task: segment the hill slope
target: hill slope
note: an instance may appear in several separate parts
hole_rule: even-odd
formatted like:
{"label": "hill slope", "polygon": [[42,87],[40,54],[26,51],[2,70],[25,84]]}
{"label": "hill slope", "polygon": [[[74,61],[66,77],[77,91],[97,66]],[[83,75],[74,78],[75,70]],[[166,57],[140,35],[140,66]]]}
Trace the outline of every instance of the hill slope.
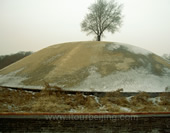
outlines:
{"label": "hill slope", "polygon": [[0,71],[0,85],[3,86],[15,87],[34,88],[42,88],[43,84],[43,80],[53,85],[61,86],[62,88],[72,90],[97,91],[111,91],[122,87],[126,91],[164,91],[166,86],[170,86],[170,65],[167,61],[160,57],[148,51],[131,45],[109,42],[98,42],[93,41],[89,42],[74,42],[55,45],[48,47],[37,52],[5,68]]}

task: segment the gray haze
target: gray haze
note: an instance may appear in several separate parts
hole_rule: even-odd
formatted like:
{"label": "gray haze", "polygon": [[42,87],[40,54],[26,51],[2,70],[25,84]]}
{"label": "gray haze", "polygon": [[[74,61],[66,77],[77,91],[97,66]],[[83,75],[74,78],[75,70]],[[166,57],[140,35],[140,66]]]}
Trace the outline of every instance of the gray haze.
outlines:
{"label": "gray haze", "polygon": [[[81,32],[80,24],[84,17],[88,11],[88,8],[91,3],[95,2],[95,0],[0,0],[0,55],[14,53],[20,51],[36,51],[53,44],[75,41],[83,41],[92,40],[95,38],[92,36],[86,36],[86,33]],[[126,43],[141,47],[145,49],[149,50],[157,54],[161,55],[165,53],[170,53],[170,0],[118,0],[118,2],[123,4],[124,6],[123,10],[124,20],[122,27],[119,31],[114,34],[106,33],[104,38],[101,40],[108,41],[119,42]]]}

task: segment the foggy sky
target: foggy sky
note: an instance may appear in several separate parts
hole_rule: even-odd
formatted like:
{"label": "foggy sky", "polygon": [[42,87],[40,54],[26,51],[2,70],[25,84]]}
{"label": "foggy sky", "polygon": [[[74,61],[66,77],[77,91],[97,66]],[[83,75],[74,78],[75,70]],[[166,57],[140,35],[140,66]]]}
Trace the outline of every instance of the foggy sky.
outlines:
{"label": "foggy sky", "polygon": [[[15,53],[19,51],[36,51],[51,45],[60,43],[76,41],[83,41],[94,40],[94,35],[86,36],[86,32],[81,32],[80,24],[88,11],[88,7],[96,0],[0,0],[0,55]],[[123,24],[119,31],[114,34],[109,33],[105,33],[105,38],[102,38],[103,41],[121,42],[141,47],[148,50],[153,52],[159,55],[166,53],[170,54],[170,0],[116,0],[123,5]]]}

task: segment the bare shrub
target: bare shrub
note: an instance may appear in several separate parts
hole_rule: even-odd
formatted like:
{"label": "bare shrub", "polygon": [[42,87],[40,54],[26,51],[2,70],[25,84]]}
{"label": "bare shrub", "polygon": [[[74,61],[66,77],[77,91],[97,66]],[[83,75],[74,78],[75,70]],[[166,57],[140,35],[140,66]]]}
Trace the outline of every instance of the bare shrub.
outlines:
{"label": "bare shrub", "polygon": [[64,101],[66,105],[70,105],[72,109],[73,108],[74,108],[78,105],[74,102],[75,100],[76,99],[72,96],[66,96],[68,97],[64,97]]}
{"label": "bare shrub", "polygon": [[76,109],[77,107],[81,105],[85,105],[86,98],[81,94],[83,93],[76,93],[75,95],[70,96],[66,95],[64,98],[64,102],[68,105],[70,105],[72,109]]}
{"label": "bare shrub", "polygon": [[119,107],[116,105],[108,102],[108,103],[105,104],[106,111],[109,112],[120,112],[120,107]]}
{"label": "bare shrub", "polygon": [[101,97],[101,103],[104,105],[109,102],[109,103],[114,104],[116,104],[120,106],[129,106],[129,103],[126,98],[121,95],[121,93],[123,90],[124,89],[120,89],[116,90],[117,91],[107,93],[102,99]]}
{"label": "bare shrub", "polygon": [[85,105],[86,99],[82,94],[83,93],[76,93],[75,98],[75,102],[76,100],[77,105]]}
{"label": "bare shrub", "polygon": [[145,105],[152,105],[153,104],[150,100],[149,102],[149,98],[150,96],[145,92],[139,92],[138,94],[131,98],[130,103],[130,104],[134,106]]}
{"label": "bare shrub", "polygon": [[96,102],[95,98],[91,96],[87,96],[86,98],[85,107],[89,109],[93,109],[91,110],[95,109],[98,109],[99,108],[99,104]]}
{"label": "bare shrub", "polygon": [[170,106],[170,92],[164,92],[160,94],[160,98],[161,102],[158,104],[162,105],[165,105]]}
{"label": "bare shrub", "polygon": [[149,100],[150,96],[149,97],[148,93],[144,92],[141,92],[139,93],[135,96],[131,98],[130,103],[132,105],[131,108],[133,111],[138,112],[155,112],[164,111],[165,109],[163,107],[156,105],[153,104],[152,101]]}

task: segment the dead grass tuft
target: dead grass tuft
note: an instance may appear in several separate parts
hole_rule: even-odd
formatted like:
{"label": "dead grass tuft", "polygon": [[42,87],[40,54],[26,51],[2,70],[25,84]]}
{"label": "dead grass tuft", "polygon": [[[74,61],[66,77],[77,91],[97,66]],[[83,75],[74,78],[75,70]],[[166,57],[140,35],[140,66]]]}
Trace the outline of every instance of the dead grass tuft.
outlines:
{"label": "dead grass tuft", "polygon": [[58,91],[58,92],[62,91],[62,88],[58,87],[59,86],[55,86],[49,85],[49,83],[45,81],[44,82],[44,90],[53,91]]}

